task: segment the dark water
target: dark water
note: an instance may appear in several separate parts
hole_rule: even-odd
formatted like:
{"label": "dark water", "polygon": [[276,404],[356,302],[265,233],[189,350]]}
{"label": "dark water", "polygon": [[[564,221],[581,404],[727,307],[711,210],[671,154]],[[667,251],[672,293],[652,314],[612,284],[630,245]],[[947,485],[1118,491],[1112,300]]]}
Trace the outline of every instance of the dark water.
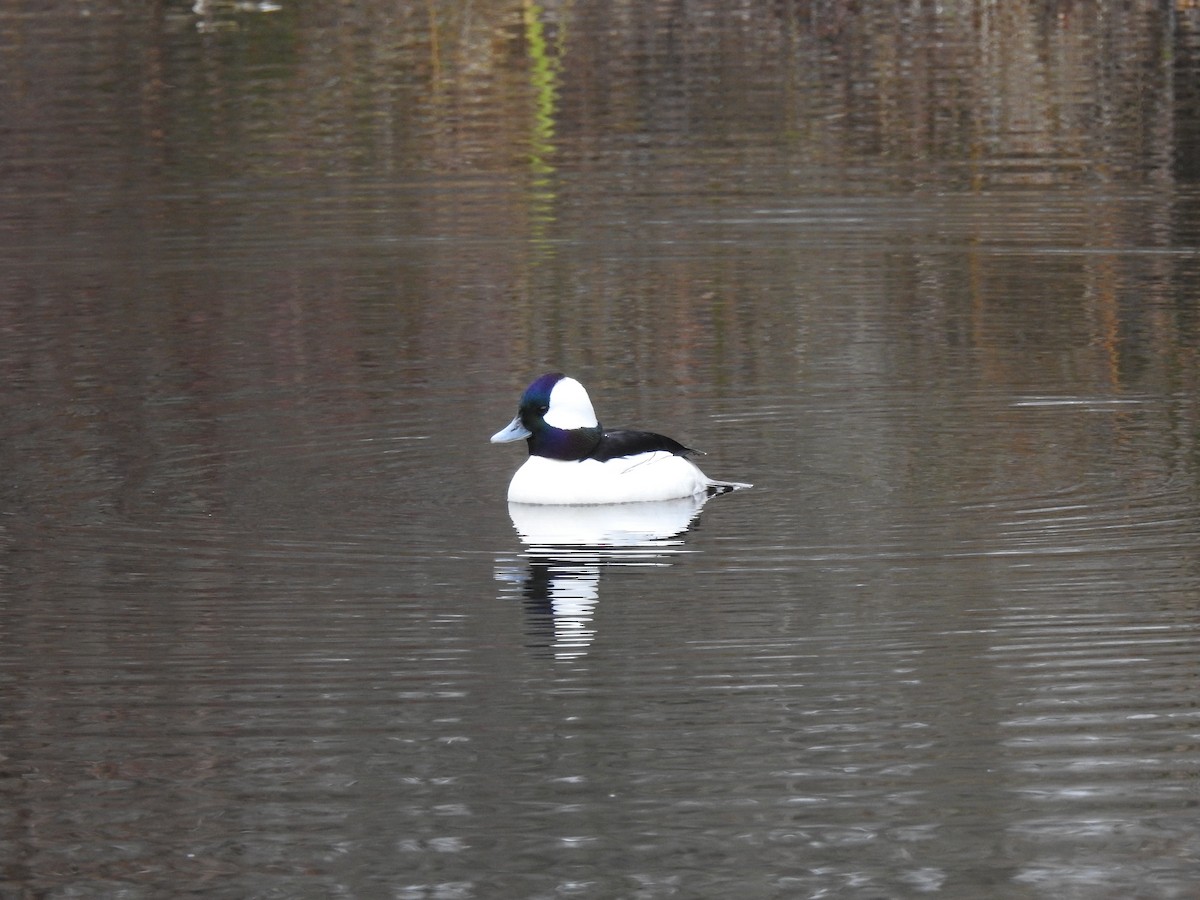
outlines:
{"label": "dark water", "polygon": [[[24,897],[761,898],[790,897],[1191,898],[1200,882],[1200,164],[1200,16],[1165,4],[523,3],[206,3],[66,4],[0,10],[0,896]],[[502,499],[522,449],[488,445],[531,377],[554,368],[581,378],[605,423],[650,426],[705,450],[708,474],[756,484],[703,507],[532,519]]]}

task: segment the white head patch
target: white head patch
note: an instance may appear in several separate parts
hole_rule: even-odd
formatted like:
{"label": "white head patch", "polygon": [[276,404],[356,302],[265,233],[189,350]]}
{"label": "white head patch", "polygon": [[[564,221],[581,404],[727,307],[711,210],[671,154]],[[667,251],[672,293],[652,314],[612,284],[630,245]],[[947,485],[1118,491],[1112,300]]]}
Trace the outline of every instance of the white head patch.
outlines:
{"label": "white head patch", "polygon": [[573,378],[565,377],[557,382],[551,391],[548,411],[543,417],[547,424],[557,428],[566,430],[597,426],[598,422],[588,394],[582,385]]}

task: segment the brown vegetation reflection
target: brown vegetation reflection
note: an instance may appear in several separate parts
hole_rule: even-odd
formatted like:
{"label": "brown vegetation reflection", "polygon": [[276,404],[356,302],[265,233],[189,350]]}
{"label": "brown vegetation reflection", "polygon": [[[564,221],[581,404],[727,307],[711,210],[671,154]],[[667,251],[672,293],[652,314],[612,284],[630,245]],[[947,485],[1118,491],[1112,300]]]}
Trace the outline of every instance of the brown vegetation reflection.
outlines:
{"label": "brown vegetation reflection", "polygon": [[[1200,15],[1187,5],[1084,3],[867,4],[847,2],[547,2],[236,4],[211,0],[191,6],[159,3],[149,19],[129,5],[38,16],[1,15],[6,229],[9,259],[45,260],[51,281],[7,284],[0,319],[13,328],[39,294],[70,303],[80,324],[92,315],[86,296],[123,293],[131,279],[141,286],[119,320],[160,336],[168,370],[206,370],[208,354],[227,354],[218,371],[253,370],[282,384],[397,355],[414,384],[449,375],[473,384],[509,371],[515,382],[542,363],[664,372],[669,381],[738,383],[783,370],[802,380],[815,353],[808,342],[865,313],[914,359],[968,347],[980,382],[1057,391],[1135,388],[1147,378],[1193,388],[1195,335],[1197,96]],[[1010,348],[1043,348],[1048,374]],[[212,296],[207,309],[183,304],[200,289]]]}

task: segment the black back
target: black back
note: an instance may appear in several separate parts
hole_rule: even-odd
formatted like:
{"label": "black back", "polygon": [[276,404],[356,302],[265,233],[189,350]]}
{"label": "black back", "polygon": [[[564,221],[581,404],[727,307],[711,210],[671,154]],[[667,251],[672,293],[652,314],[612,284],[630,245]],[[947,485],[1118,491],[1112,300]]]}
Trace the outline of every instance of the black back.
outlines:
{"label": "black back", "polygon": [[623,429],[603,432],[598,444],[586,458],[592,458],[602,462],[641,453],[662,450],[681,456],[701,453],[699,451],[686,447],[673,439],[653,432]]}

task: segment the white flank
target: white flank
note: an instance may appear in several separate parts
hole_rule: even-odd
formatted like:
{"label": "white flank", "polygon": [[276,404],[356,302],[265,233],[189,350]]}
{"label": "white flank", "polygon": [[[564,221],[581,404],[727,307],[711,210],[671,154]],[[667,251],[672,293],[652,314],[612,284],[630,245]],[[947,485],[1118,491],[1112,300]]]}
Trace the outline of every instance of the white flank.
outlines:
{"label": "white flank", "polygon": [[676,499],[706,493],[710,481],[698,467],[684,458],[662,450],[601,462],[595,460],[563,461],[531,456],[514,475],[509,487],[508,500],[515,503],[555,505],[591,505]]}

